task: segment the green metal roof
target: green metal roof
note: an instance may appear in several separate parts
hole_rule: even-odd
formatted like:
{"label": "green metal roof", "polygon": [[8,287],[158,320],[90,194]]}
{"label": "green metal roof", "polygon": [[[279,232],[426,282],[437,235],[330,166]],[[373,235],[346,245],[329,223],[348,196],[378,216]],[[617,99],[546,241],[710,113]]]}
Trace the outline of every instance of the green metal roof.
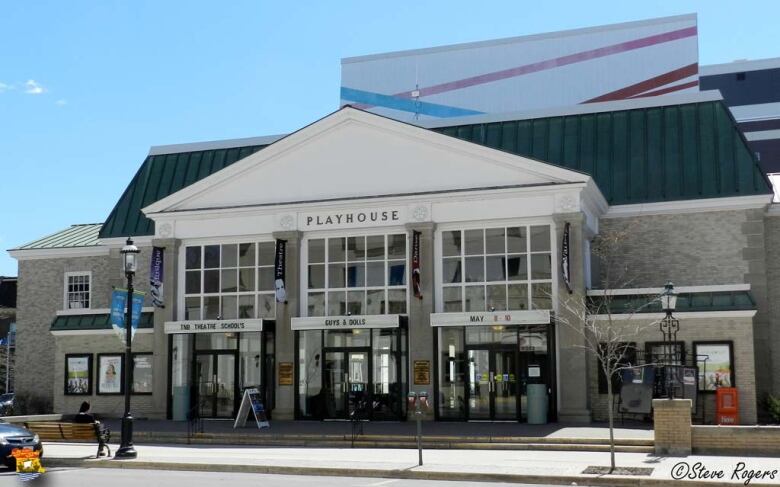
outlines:
{"label": "green metal roof", "polygon": [[771,194],[770,185],[727,108],[721,101],[706,102],[524,120],[456,126],[435,129],[442,133],[487,146],[584,172],[592,176],[610,205],[764,194]]}
{"label": "green metal roof", "polygon": [[[66,315],[57,316],[52,323],[50,329],[52,331],[74,331],[97,330],[108,330],[112,329],[109,319],[111,314],[104,314]],[[142,312],[139,329],[149,329],[153,328],[153,312]]]}
{"label": "green metal roof", "polygon": [[[438,132],[482,145],[581,171],[592,175],[610,204],[623,204],[765,194],[771,193],[769,184],[725,105],[720,101],[716,101],[598,113],[593,113],[437,128]],[[205,150],[148,156],[108,217],[100,232],[100,238],[153,235],[153,222],[142,214],[141,209],[265,147],[265,144],[225,149]]]}
{"label": "green metal roof", "polygon": [[148,156],[130,183],[109,215],[100,232],[99,238],[125,237],[154,234],[154,223],[143,215],[141,209],[202,179],[262,149],[266,145],[255,145],[243,147],[156,155]]}
{"label": "green metal roof", "polygon": [[67,248],[97,246],[98,234],[101,228],[102,224],[78,224],[34,241],[20,246],[12,250],[50,249],[51,248]]}
{"label": "green metal roof", "polygon": [[[678,293],[675,312],[731,311],[757,310],[755,301],[749,291],[719,291],[716,292]],[[657,300],[658,296],[638,295],[612,295],[609,307],[613,314],[640,313],[657,313],[662,312],[660,300]],[[604,296],[589,296],[589,305],[592,311],[604,310]]]}

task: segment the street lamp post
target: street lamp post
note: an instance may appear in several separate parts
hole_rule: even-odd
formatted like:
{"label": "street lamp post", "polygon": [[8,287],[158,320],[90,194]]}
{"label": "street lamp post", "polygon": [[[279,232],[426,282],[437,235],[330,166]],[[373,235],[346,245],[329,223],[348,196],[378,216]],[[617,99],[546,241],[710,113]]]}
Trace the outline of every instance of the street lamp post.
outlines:
{"label": "street lamp post", "polygon": [[661,303],[665,316],[660,323],[660,329],[662,333],[665,347],[665,369],[667,396],[668,399],[674,399],[674,390],[672,378],[672,366],[673,348],[677,338],[677,333],[679,329],[679,321],[674,318],[672,314],[676,307],[677,295],[674,290],[673,282],[668,281],[661,296]]}
{"label": "street lamp post", "polygon": [[138,457],[132,440],[133,428],[133,419],[130,412],[130,397],[131,392],[130,371],[132,367],[132,350],[131,346],[132,334],[132,316],[133,278],[137,268],[137,255],[141,252],[133,243],[132,238],[128,238],[125,245],[121,250],[124,271],[127,281],[127,293],[125,321],[125,330],[126,334],[125,345],[124,398],[124,414],[122,419],[120,448],[115,452],[115,459],[130,459]]}

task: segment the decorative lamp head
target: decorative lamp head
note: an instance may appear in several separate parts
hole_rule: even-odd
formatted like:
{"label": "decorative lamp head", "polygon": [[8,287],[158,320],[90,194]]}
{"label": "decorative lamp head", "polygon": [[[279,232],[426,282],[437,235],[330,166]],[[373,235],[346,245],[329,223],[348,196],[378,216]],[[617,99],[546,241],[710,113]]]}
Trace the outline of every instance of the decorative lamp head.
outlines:
{"label": "decorative lamp head", "polygon": [[670,313],[674,311],[676,307],[677,298],[677,294],[674,290],[674,286],[672,282],[668,281],[665,286],[664,291],[661,296],[661,303],[663,311],[667,313]]}
{"label": "decorative lamp head", "polygon": [[140,251],[133,243],[132,237],[129,237],[126,242],[126,244],[120,251],[123,257],[123,262],[124,272],[127,274],[134,274],[137,269],[137,257]]}

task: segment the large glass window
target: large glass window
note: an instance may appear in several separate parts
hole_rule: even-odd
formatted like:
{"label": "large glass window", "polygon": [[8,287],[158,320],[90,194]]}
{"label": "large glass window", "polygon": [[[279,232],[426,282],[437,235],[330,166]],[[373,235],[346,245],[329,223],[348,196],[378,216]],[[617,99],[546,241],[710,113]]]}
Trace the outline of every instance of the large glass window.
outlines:
{"label": "large glass window", "polygon": [[531,225],[480,229],[443,231],[442,236],[442,304],[444,312],[551,309],[552,278],[551,229],[549,225]]}
{"label": "large glass window", "polygon": [[187,246],[185,250],[185,319],[192,320],[250,318],[275,318],[275,307],[274,266],[275,246],[274,242],[250,242],[246,243],[194,246]]}
{"label": "large glass window", "polygon": [[322,238],[308,240],[307,295],[307,316],[317,316],[383,314],[405,314],[407,303],[407,239],[406,234]]}

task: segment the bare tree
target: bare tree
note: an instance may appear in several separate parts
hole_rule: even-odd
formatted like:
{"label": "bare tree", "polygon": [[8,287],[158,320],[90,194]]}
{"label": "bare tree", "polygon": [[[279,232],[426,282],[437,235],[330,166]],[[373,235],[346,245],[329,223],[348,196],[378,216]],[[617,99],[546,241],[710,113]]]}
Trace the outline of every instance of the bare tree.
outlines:
{"label": "bare tree", "polygon": [[576,294],[565,294],[559,301],[559,307],[555,317],[556,324],[560,324],[572,330],[582,338],[581,344],[577,345],[596,358],[601,373],[606,377],[608,410],[610,457],[610,474],[615,470],[614,412],[613,408],[614,396],[612,379],[623,370],[630,368],[624,361],[629,351],[634,347],[637,340],[644,330],[657,325],[658,321],[632,319],[635,314],[641,312],[660,299],[660,295],[642,296],[633,296],[638,299],[615,301],[617,289],[631,289],[634,279],[623,255],[623,249],[630,229],[605,231],[594,239],[591,250],[601,276],[601,293],[597,296],[585,296]]}

